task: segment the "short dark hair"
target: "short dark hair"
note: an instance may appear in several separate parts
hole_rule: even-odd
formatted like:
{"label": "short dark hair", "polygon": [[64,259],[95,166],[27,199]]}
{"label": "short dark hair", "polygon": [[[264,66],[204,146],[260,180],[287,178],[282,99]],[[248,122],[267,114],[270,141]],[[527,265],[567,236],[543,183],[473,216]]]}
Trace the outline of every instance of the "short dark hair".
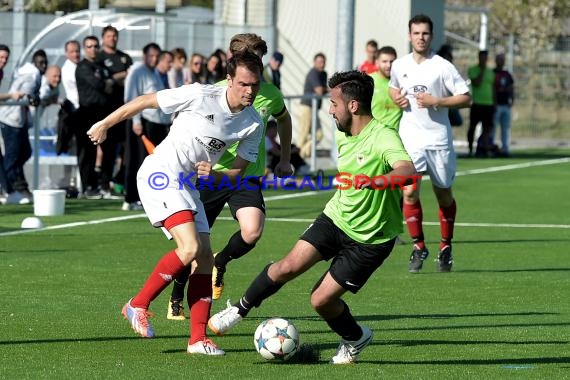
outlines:
{"label": "short dark hair", "polygon": [[378,48],[377,56],[379,56],[381,54],[390,54],[395,56],[396,57],[397,57],[397,53],[395,49],[391,46],[384,46],[379,49]]}
{"label": "short dark hair", "polygon": [[424,14],[418,14],[413,17],[413,18],[409,20],[408,26],[409,28],[409,32],[411,32],[411,28],[412,24],[420,24],[425,23],[429,25],[430,34],[431,33],[433,33],[433,22],[430,17]]}
{"label": "short dark hair", "polygon": [[84,46],[86,43],[86,41],[91,40],[96,41],[98,45],[99,43],[99,38],[94,35],[89,35],[85,37],[84,38],[82,42]]}
{"label": "short dark hair", "polygon": [[185,61],[187,59],[187,55],[185,49],[180,47],[176,47],[171,50],[171,54],[172,53],[174,58],[184,58]]}
{"label": "short dark hair", "polygon": [[234,78],[236,74],[236,70],[238,66],[244,66],[250,71],[259,73],[260,76],[263,71],[263,64],[261,58],[250,50],[246,50],[244,51],[240,51],[235,54],[228,60],[227,65],[227,72],[231,78]]}
{"label": "short dark hair", "polygon": [[0,51],[5,51],[9,54],[10,54],[10,50],[8,46],[4,44],[0,44]]}
{"label": "short dark hair", "polygon": [[378,49],[378,44],[376,40],[372,39],[368,41],[367,40],[366,46],[371,46],[375,48],[376,49]]}
{"label": "short dark hair", "polygon": [[103,37],[106,33],[110,31],[114,32],[118,37],[119,33],[119,32],[117,28],[112,25],[106,25],[102,30],[101,36]]}
{"label": "short dark hair", "polygon": [[166,56],[170,56],[173,60],[174,56],[171,51],[164,50],[160,52],[158,59],[159,61],[163,59]]}
{"label": "short dark hair", "polygon": [[324,53],[320,52],[314,55],[316,56],[313,57],[313,61],[317,60],[316,59],[320,57],[324,59],[325,61],[326,59],[326,55],[325,57]]}
{"label": "short dark hair", "polygon": [[353,69],[352,71],[338,72],[331,77],[328,82],[328,86],[332,89],[339,86],[343,99],[347,101],[351,100],[355,100],[359,103],[360,107],[366,114],[371,115],[371,104],[374,91],[374,83],[372,77],[365,73]]}
{"label": "short dark hair", "polygon": [[158,51],[161,52],[162,50],[158,44],[153,42],[149,43],[143,47],[143,54],[146,55],[150,49],[153,49]]}
{"label": "short dark hair", "polygon": [[32,56],[32,62],[34,62],[35,61],[37,57],[41,57],[46,59],[47,61],[47,56],[46,52],[42,49],[38,49],[40,50],[35,51]]}
{"label": "short dark hair", "polygon": [[80,49],[80,45],[79,41],[75,40],[70,40],[66,41],[64,45],[64,49],[67,50],[68,46],[74,44],[78,46]]}

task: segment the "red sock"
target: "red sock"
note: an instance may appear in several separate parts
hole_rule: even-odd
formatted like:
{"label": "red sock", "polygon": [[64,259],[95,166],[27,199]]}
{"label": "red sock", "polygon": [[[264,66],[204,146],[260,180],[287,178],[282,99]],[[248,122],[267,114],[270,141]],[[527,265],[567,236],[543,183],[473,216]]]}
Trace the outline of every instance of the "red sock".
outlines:
{"label": "red sock", "polygon": [[188,285],[187,298],[190,310],[191,329],[190,332],[190,344],[200,341],[206,338],[206,328],[210,313],[212,301],[212,278],[211,274],[193,274],[189,276]]}
{"label": "red sock", "polygon": [[419,200],[413,204],[408,204],[404,202],[403,207],[403,213],[410,235],[413,240],[414,245],[417,245],[419,249],[424,249],[425,247],[423,229],[422,227],[423,215],[421,204]]}
{"label": "red sock", "polygon": [[440,249],[444,248],[447,245],[451,246],[451,241],[453,237],[454,223],[456,215],[456,203],[454,199],[452,204],[446,208],[440,207],[439,210],[439,214],[441,234],[442,238],[440,244]]}
{"label": "red sock", "polygon": [[163,256],[159,261],[151,274],[140,291],[131,301],[131,306],[148,309],[150,302],[156,298],[185,267],[177,255],[175,251],[171,251]]}

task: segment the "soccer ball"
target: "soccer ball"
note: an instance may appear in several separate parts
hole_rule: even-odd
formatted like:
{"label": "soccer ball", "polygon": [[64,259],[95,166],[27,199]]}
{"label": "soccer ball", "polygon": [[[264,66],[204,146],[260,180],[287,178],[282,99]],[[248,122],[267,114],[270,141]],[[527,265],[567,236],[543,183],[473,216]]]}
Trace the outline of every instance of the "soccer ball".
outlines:
{"label": "soccer ball", "polygon": [[282,318],[271,318],[261,323],[257,328],[254,335],[254,344],[256,349],[264,359],[272,361],[286,361],[293,357],[299,347],[299,333],[295,326],[287,320]]}

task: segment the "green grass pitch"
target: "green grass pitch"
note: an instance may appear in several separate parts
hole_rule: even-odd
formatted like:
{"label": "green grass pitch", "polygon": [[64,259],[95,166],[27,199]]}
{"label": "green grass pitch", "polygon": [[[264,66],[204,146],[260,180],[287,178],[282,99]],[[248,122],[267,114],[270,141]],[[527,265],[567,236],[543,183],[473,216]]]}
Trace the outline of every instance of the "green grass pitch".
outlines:
{"label": "green grass pitch", "polygon": [[[189,356],[185,353],[189,323],[165,319],[169,289],[152,302],[156,339],[142,339],[135,335],[119,313],[123,304],[138,291],[159,258],[174,247],[144,216],[120,211],[120,201],[67,200],[65,216],[41,218],[48,227],[81,222],[76,226],[13,235],[24,217],[33,215],[33,206],[0,206],[0,379],[82,378],[311,379],[570,379],[570,233],[569,160],[549,161],[570,156],[569,150],[528,151],[508,159],[460,159],[454,191],[458,206],[453,273],[439,274],[435,269],[439,231],[436,206],[430,183],[424,181],[422,189],[426,238],[431,254],[420,274],[407,273],[410,244],[396,246],[391,256],[357,296],[347,294],[345,298],[358,320],[374,329],[375,339],[355,365],[335,366],[327,363],[337,347],[338,338],[309,306],[309,292],[328,264],[322,263],[287,285],[227,335],[213,338],[228,354],[224,357]],[[213,313],[224,308],[226,297],[236,301],[264,265],[285,255],[333,193],[326,192],[283,199],[271,199],[294,192],[266,191],[268,219],[263,237],[253,252],[229,265],[223,299],[213,303]],[[253,348],[253,331],[263,319],[274,316],[287,317],[299,328],[302,343],[311,343],[322,351],[319,363],[266,363]],[[238,226],[225,210],[212,231],[212,247],[218,251]],[[118,220],[93,223],[112,217]],[[401,237],[409,243],[406,232]]]}

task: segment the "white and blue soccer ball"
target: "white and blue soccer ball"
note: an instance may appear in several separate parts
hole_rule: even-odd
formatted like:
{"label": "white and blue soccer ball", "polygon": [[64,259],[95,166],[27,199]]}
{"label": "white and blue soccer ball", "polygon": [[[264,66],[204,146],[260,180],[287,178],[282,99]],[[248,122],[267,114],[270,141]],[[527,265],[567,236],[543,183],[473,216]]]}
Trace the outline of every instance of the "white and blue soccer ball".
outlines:
{"label": "white and blue soccer ball", "polygon": [[272,361],[286,361],[295,355],[299,347],[299,332],[293,324],[287,320],[282,318],[271,318],[261,323],[257,328],[254,335],[254,344],[256,349],[264,359]]}

